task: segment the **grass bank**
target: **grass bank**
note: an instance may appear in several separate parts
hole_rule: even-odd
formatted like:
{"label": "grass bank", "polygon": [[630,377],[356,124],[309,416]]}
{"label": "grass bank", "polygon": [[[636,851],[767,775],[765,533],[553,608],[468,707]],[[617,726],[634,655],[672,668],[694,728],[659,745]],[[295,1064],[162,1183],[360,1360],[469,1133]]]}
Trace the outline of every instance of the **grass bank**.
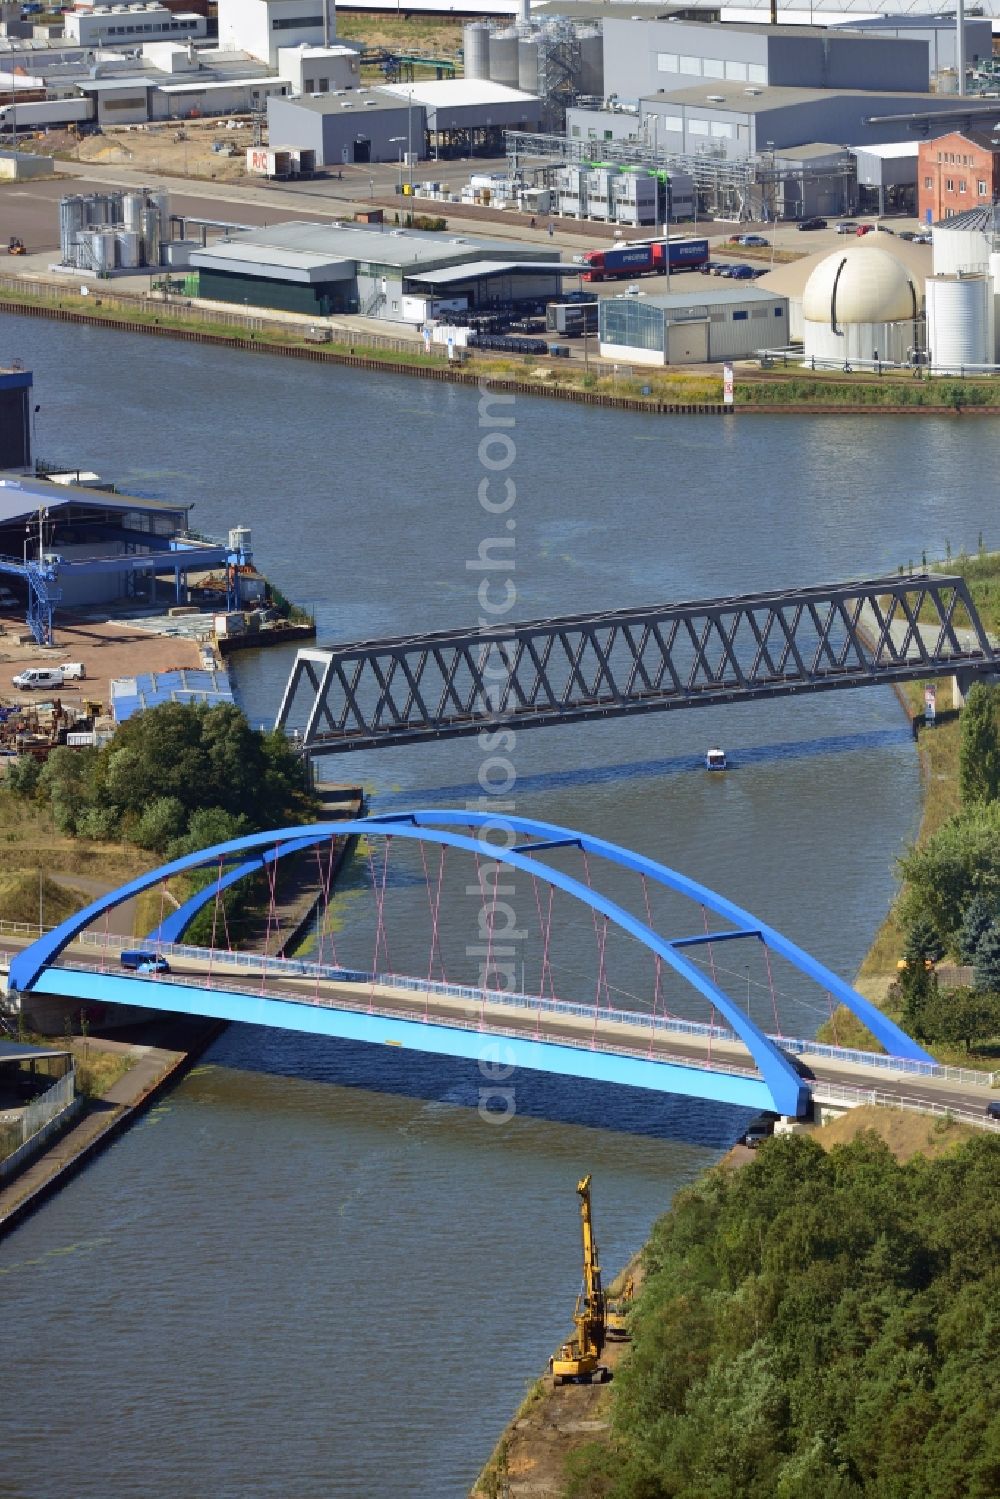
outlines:
{"label": "grass bank", "polygon": [[[131,332],[147,332],[323,361],[470,383],[486,380],[505,382],[519,391],[658,413],[679,410],[722,411],[722,375],[692,374],[678,369],[620,372],[593,358],[591,364],[539,356],[477,357],[465,366],[449,365],[446,357],[386,336],[386,348],[369,335],[336,333],[333,341],[319,346],[292,328],[266,324],[264,317],[250,318],[246,329],[193,304],[185,307],[139,298],[129,300],[96,287],[93,295],[82,297],[60,288],[49,294],[26,286],[2,289],[0,309],[85,322]],[[794,365],[767,370],[737,369],[735,406],[742,411],[987,413],[1000,410],[1000,380],[913,379],[909,374],[876,376],[866,373],[848,377],[840,372],[799,372]]]}
{"label": "grass bank", "polygon": [[[921,845],[960,810],[959,781],[960,724],[953,717],[919,733],[918,748],[921,778],[922,810],[916,842]],[[855,987],[896,1021],[903,1019],[889,993],[903,949],[903,934],[897,915],[901,891],[877,932],[855,978]],[[990,633],[1000,632],[1000,554],[981,551],[975,556],[960,555],[932,565],[942,571],[957,573],[965,578],[982,622]],[[817,1033],[821,1041],[871,1050],[882,1050],[862,1022],[841,1005]],[[928,1049],[943,1063],[985,1070],[996,1070],[998,1049],[993,1043],[967,1053],[963,1048],[936,1043]],[[923,682],[906,684],[900,691],[911,719],[923,714]],[[953,710],[951,677],[936,681],[938,715]]]}

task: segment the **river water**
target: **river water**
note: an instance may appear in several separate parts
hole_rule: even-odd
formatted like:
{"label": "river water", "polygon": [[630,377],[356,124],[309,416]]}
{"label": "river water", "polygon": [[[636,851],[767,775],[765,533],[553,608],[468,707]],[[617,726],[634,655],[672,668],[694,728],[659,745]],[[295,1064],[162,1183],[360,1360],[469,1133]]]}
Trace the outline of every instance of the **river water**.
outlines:
{"label": "river water", "polygon": [[[742,1116],[723,1109],[518,1075],[515,1116],[500,1128],[479,1118],[477,1069],[234,1026],[165,1102],[0,1247],[0,1286],[19,1330],[1,1425],[0,1493],[15,1496],[267,1496],[437,1499],[464,1494],[501,1426],[567,1325],[579,1274],[575,1180],[592,1170],[603,1263],[612,1271],[643,1241],[655,1216],[739,1131]],[[479,575],[464,566],[496,528],[478,502],[480,430],[474,391],[28,320],[2,319],[3,351],[35,368],[38,453],[49,461],[90,466],[141,493],[194,502],[193,524],[210,535],[248,524],[259,564],[290,598],[315,605],[321,644],[474,622]],[[976,544],[987,507],[967,475],[992,469],[991,427],[983,422],[827,418],[653,419],[520,398],[514,409],[516,618],[865,576]],[[894,858],[917,824],[919,789],[916,755],[891,692],[878,690],[521,734],[514,749],[517,812],[579,826],[665,860],[746,905],[849,978],[892,897]],[[375,807],[460,803],[474,795],[482,754],[473,739],[330,762],[331,774],[365,781]],[[278,651],[238,660],[237,691],[252,720],[273,718],[290,657]],[[560,993],[572,998],[593,981],[593,936],[564,956]],[[818,1024],[822,1010],[778,983],[784,1028]],[[699,759],[710,742],[725,744],[737,768],[725,778],[706,777]],[[403,919],[394,964],[418,963]]]}

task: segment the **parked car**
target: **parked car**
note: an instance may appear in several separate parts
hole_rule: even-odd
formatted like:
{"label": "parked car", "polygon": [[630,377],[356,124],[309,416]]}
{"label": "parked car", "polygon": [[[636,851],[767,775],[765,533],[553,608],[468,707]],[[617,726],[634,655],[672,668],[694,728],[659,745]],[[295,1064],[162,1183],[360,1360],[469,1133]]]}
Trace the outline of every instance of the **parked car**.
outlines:
{"label": "parked car", "polygon": [[755,275],[755,271],[753,267],[748,264],[735,264],[730,268],[728,274],[731,279],[754,279]]}
{"label": "parked car", "polygon": [[724,276],[728,275],[730,268],[730,264],[723,262],[715,262],[712,267],[712,274],[718,276]]}
{"label": "parked car", "polygon": [[829,226],[826,220],[818,216],[814,216],[801,221],[798,226],[799,231],[806,231],[826,229]]}
{"label": "parked car", "polygon": [[20,690],[57,690],[63,688],[64,678],[62,670],[58,668],[37,668],[28,668],[12,677],[12,684]]}
{"label": "parked car", "polygon": [[852,234],[856,232],[858,226],[857,221],[847,220],[837,222],[836,227],[837,234]]}
{"label": "parked car", "polygon": [[896,231],[887,225],[883,224],[879,224],[875,226],[876,232],[895,236]]}
{"label": "parked car", "polygon": [[986,1112],[989,1119],[1000,1120],[1000,1100],[993,1100],[988,1103]]}
{"label": "parked car", "polygon": [[913,242],[919,244],[932,244],[932,235],[926,231],[913,235]]}
{"label": "parked car", "polygon": [[897,231],[897,237],[905,241],[914,241],[917,237],[914,231]]}
{"label": "parked car", "polygon": [[768,1115],[762,1115],[752,1122],[742,1138],[742,1143],[751,1149],[755,1149],[764,1141],[771,1138],[773,1132],[774,1116]]}
{"label": "parked car", "polygon": [[863,224],[858,225],[855,232],[860,237],[864,236],[874,231],[875,226],[872,224]]}
{"label": "parked car", "polygon": [[770,242],[767,238],[755,233],[743,235],[739,239],[739,243],[744,246],[751,247],[770,247]]}

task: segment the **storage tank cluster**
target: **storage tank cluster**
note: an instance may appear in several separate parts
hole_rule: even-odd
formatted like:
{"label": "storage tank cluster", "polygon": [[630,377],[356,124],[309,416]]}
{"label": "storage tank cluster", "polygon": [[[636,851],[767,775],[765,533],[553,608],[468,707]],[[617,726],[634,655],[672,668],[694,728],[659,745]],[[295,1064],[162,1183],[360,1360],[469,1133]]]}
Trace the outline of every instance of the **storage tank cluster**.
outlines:
{"label": "storage tank cluster", "polygon": [[69,196],[59,200],[61,264],[106,275],[117,268],[127,270],[160,266],[163,246],[170,240],[170,214],[168,193],[142,188],[137,190]]}
{"label": "storage tank cluster", "polygon": [[562,104],[568,102],[567,96],[603,96],[603,46],[600,24],[578,24],[558,17],[540,22],[522,19],[514,25],[507,23],[472,22],[464,28],[464,72],[467,79],[492,81],[546,98],[558,94]]}

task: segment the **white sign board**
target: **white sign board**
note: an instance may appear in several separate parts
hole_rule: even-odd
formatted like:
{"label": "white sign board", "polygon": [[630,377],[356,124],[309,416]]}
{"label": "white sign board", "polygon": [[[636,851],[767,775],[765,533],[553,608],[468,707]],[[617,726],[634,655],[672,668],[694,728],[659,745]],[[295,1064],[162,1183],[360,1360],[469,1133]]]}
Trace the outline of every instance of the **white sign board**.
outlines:
{"label": "white sign board", "polygon": [[734,381],[733,364],[728,361],[724,363],[723,376],[723,401],[725,405],[734,405]]}

